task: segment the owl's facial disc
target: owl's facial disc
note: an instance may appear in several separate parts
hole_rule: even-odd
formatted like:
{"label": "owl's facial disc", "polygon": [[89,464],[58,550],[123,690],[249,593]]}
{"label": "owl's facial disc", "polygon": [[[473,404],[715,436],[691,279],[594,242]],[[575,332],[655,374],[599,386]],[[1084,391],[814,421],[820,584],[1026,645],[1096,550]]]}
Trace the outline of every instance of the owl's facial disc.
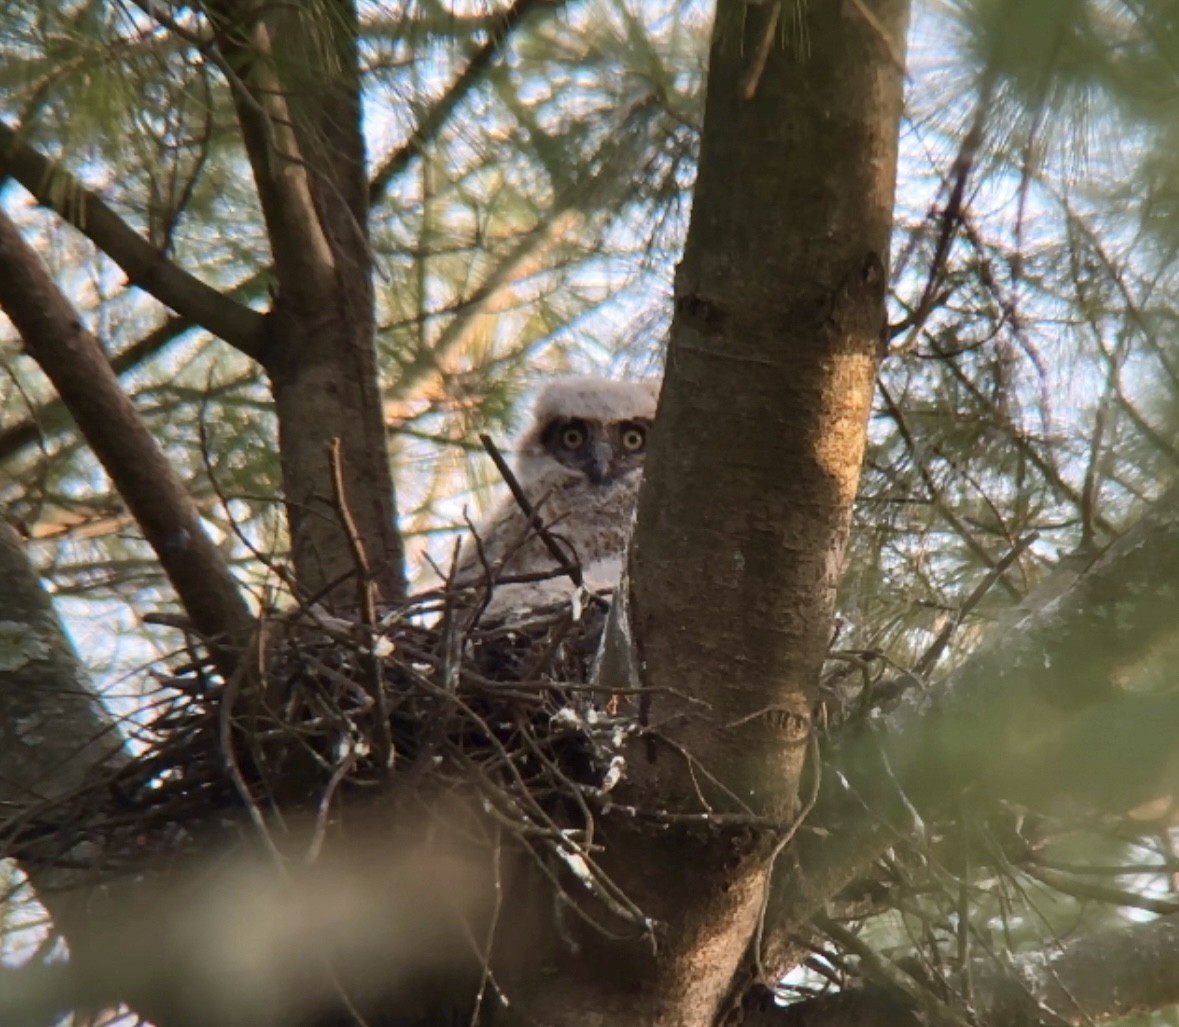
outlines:
{"label": "owl's facial disc", "polygon": [[564,466],[582,473],[595,485],[607,485],[641,467],[646,443],[647,423],[642,421],[626,421],[608,424],[576,418],[553,419],[545,428],[541,437],[544,448]]}

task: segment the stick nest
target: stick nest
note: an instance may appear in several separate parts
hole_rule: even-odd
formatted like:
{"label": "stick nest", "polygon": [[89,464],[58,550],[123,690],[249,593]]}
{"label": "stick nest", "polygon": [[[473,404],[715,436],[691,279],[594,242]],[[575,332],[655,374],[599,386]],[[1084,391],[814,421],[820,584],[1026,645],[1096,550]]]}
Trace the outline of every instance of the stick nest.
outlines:
{"label": "stick nest", "polygon": [[398,783],[425,784],[430,794],[472,797],[501,830],[537,857],[551,877],[561,863],[618,913],[641,925],[644,921],[593,863],[594,817],[612,805],[611,790],[625,773],[624,743],[639,728],[630,701],[592,685],[592,669],[608,607],[604,598],[570,585],[571,600],[494,624],[480,618],[482,588],[424,593],[367,625],[305,608],[264,621],[254,645],[253,669],[224,682],[198,645],[184,664],[156,675],[160,687],[156,716],[135,738],[146,748],[112,775],[49,809],[19,820],[1,844],[13,855],[52,850],[54,859],[116,871],[142,866],[145,857],[189,851],[218,822],[235,832],[272,831],[278,818],[297,813],[314,821],[311,846],[318,847],[344,802],[396,793]]}

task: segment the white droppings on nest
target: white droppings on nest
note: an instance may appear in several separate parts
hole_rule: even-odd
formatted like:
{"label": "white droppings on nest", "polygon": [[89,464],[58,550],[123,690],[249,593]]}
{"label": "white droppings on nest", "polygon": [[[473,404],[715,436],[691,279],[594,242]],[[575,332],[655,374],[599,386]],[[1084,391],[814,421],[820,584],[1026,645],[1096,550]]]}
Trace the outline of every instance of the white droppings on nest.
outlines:
{"label": "white droppings on nest", "polygon": [[625,758],[620,755],[616,755],[611,760],[603,779],[600,790],[603,794],[608,793],[617,785],[624,775],[626,764]]}
{"label": "white droppings on nest", "polygon": [[362,738],[346,735],[341,735],[336,740],[334,747],[334,756],[337,764],[341,764],[346,760],[352,758],[363,759],[371,754],[372,748],[368,741]]}
{"label": "white droppings on nest", "polygon": [[594,876],[584,856],[578,851],[561,847],[557,849],[559,856],[577,878],[588,888],[594,889]]}
{"label": "white droppings on nest", "polygon": [[394,651],[395,647],[393,641],[386,636],[378,636],[373,643],[372,650],[373,655],[379,659],[384,659],[391,655]]}
{"label": "white droppings on nest", "polygon": [[574,729],[580,729],[585,727],[585,723],[580,714],[573,706],[564,706],[552,715],[550,723],[555,726],[559,726]]}

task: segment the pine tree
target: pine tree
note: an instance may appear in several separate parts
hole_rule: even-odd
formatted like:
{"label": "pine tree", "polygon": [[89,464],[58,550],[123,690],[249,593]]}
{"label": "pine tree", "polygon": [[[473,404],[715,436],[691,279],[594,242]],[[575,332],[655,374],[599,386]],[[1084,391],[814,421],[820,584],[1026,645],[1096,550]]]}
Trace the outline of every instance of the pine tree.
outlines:
{"label": "pine tree", "polygon": [[[1179,37],[1166,3],[1071,0],[772,2],[694,5],[524,0],[487,9],[314,0],[288,5],[88,1],[0,5],[0,306],[12,323],[0,353],[0,551],[0,851],[8,860],[0,1021],[29,1023],[125,1007],[157,1024],[688,1024],[1109,1021],[1179,1003],[1173,843],[1176,410],[1175,74]],[[477,435],[507,436],[533,384],[565,370],[646,374],[663,360],[665,384],[631,556],[596,678],[576,642],[595,620],[562,610],[517,671],[444,585],[457,534],[498,481]]]}

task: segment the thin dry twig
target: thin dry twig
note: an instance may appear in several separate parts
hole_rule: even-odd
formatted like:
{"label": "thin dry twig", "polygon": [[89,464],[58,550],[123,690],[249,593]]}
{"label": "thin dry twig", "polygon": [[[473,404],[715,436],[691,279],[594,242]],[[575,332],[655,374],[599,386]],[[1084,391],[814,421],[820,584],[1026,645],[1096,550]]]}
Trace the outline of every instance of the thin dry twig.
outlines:
{"label": "thin dry twig", "polygon": [[370,693],[376,705],[378,753],[382,765],[388,770],[392,770],[395,752],[390,729],[388,706],[381,672],[380,659],[375,650],[377,638],[377,616],[375,602],[375,587],[364,545],[349,507],[345,490],[340,438],[333,438],[328,447],[328,457],[332,483],[334,505],[347,538],[357,572],[357,597],[362,621],[369,645],[367,651],[360,656],[370,682]]}
{"label": "thin dry twig", "polygon": [[918,660],[912,671],[920,678],[926,678],[933,669],[949,644],[955,631],[959,628],[966,617],[978,604],[1008,569],[1039,537],[1039,532],[1031,532],[1012,547],[984,576],[958,608],[953,617],[948,620],[934,640]]}
{"label": "thin dry twig", "polygon": [[580,566],[570,560],[533,506],[499,449],[487,434],[479,434],[480,441],[488,453],[526,519],[560,567],[562,572],[568,576],[576,586],[581,587],[584,582]]}

